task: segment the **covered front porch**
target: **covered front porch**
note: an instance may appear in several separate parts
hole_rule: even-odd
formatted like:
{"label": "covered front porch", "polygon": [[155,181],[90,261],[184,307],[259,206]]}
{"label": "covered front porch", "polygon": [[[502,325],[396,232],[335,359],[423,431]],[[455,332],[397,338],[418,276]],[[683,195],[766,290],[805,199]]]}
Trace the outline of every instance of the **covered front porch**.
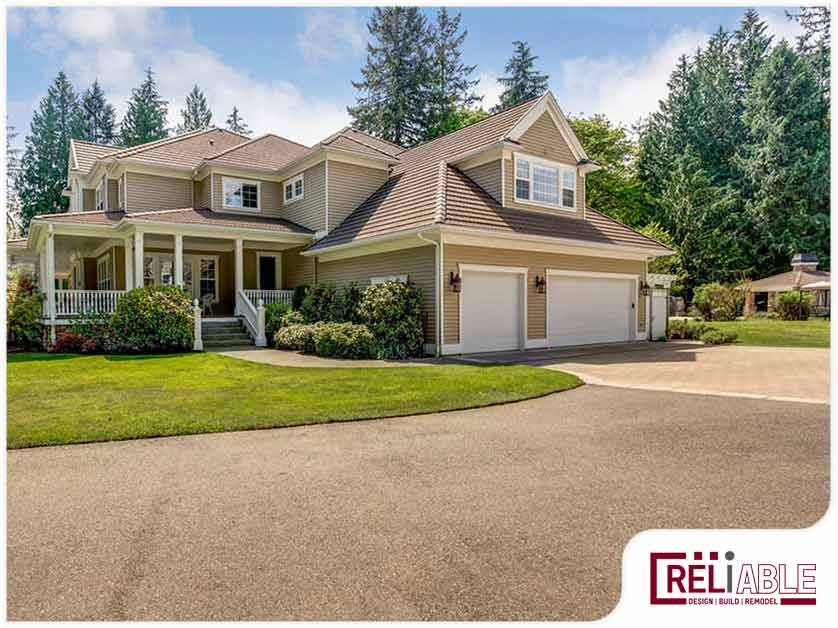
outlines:
{"label": "covered front porch", "polygon": [[135,287],[154,285],[180,285],[200,307],[203,317],[238,317],[255,322],[259,303],[290,302],[293,288],[313,276],[313,262],[297,254],[311,238],[304,234],[265,231],[260,233],[242,229],[214,230],[202,225],[135,224],[122,219],[118,227],[86,226],[47,222],[35,241],[41,288],[45,295],[44,322],[54,328],[83,313],[113,313],[122,295]]}

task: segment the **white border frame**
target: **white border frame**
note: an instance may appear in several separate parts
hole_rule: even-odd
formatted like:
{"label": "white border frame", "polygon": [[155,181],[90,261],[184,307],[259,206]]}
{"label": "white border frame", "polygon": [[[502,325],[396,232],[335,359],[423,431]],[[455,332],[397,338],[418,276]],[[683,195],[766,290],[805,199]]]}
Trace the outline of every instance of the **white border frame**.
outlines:
{"label": "white border frame", "polygon": [[[255,213],[260,213],[262,209],[261,181],[243,178],[238,178],[222,176],[221,189],[221,205],[223,209],[228,209],[240,212]],[[225,184],[228,182],[235,182],[241,184],[255,185],[257,188],[257,208],[252,208],[243,206],[239,207],[227,205],[225,201]],[[194,193],[194,185],[193,187],[193,195]]]}
{"label": "white border frame", "polygon": [[[578,185],[577,180],[578,174],[576,166],[542,158],[518,151],[512,153],[513,169],[513,196],[516,203],[567,211],[577,211],[578,196],[577,191]],[[526,160],[530,163],[529,186],[531,197],[533,194],[534,188],[532,167],[536,164],[550,168],[558,169],[558,187],[560,204],[554,204],[530,199],[523,199],[517,196],[517,161],[519,157]],[[573,189],[574,197],[574,203],[571,207],[563,205],[563,189],[564,191],[563,170],[573,171],[574,181]]]}
{"label": "white border frame", "polygon": [[[283,181],[282,188],[282,197],[283,205],[290,205],[305,198],[305,174],[304,172],[290,179]],[[299,196],[294,193],[297,180],[298,181],[302,181],[302,192]],[[292,199],[286,199],[286,190],[289,185],[292,187]]]}
{"label": "white border frame", "polygon": [[550,345],[550,312],[551,276],[582,277],[608,279],[620,279],[634,282],[633,291],[630,295],[634,306],[629,312],[628,331],[628,341],[642,340],[647,338],[645,334],[641,335],[638,331],[639,315],[639,289],[640,275],[636,273],[624,273],[564,270],[546,268],[545,273],[546,282],[545,299],[545,345],[551,347],[560,347],[565,345]]}
{"label": "white border frame", "polygon": [[[521,320],[521,330],[518,350],[523,350],[527,348],[528,332],[528,284],[527,286],[529,267],[516,267],[459,263],[457,267],[462,283],[465,283],[464,272],[487,272],[520,274],[522,279]],[[462,289],[458,297],[459,344],[453,346],[459,349],[458,353],[463,353],[464,343],[463,305],[464,301]],[[448,352],[451,352],[452,345],[448,345]]]}

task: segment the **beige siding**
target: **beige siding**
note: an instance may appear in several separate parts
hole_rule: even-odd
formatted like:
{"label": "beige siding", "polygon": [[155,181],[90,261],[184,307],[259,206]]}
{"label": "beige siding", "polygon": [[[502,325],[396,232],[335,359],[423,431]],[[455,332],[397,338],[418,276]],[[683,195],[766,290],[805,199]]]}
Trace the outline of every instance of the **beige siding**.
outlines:
{"label": "beige siding", "polygon": [[[575,165],[577,161],[549,114],[545,113],[524,133],[520,140],[521,147],[520,152],[567,165]],[[514,208],[552,212],[557,212],[563,215],[573,215],[573,212],[563,209],[554,209],[547,206],[539,207],[535,205],[515,202],[514,185],[514,163],[512,159],[504,159],[504,169],[505,206]],[[584,189],[585,178],[579,174],[577,169],[576,186],[576,215],[582,217],[585,193]]]}
{"label": "beige siding", "polygon": [[304,247],[283,251],[282,256],[282,281],[285,289],[293,289],[300,285],[312,285],[315,281],[315,258],[302,256],[298,254]]}
{"label": "beige siding", "polygon": [[119,187],[117,179],[109,179],[107,182],[107,205],[109,210],[115,210],[119,208]]}
{"label": "beige siding", "polygon": [[[264,215],[279,217],[282,209],[281,198],[281,183],[275,182],[246,178],[249,181],[258,181],[260,188],[260,210]],[[223,202],[223,182],[224,178],[233,179],[239,178],[220,174],[214,174],[204,180],[209,190],[209,182],[212,181],[212,208],[217,211],[238,212],[253,214],[250,211],[224,207]],[[210,206],[209,192],[206,197],[207,206]]]}
{"label": "beige siding", "polygon": [[328,222],[327,229],[331,230],[338,226],[348,215],[387,181],[388,174],[386,170],[365,167],[331,160],[328,164],[328,184],[329,188],[328,203]]}
{"label": "beige siding", "polygon": [[494,198],[497,202],[502,203],[502,198],[501,189],[502,185],[501,166],[501,160],[496,160],[464,171],[464,173]]}
{"label": "beige siding", "polygon": [[83,211],[90,211],[95,210],[95,189],[83,189]]}
{"label": "beige siding", "polygon": [[325,230],[325,162],[322,162],[304,171],[304,198],[295,202],[283,205],[282,217],[314,231]]}
{"label": "beige siding", "polygon": [[435,343],[435,246],[424,246],[327,262],[319,262],[317,268],[317,282],[342,286],[353,282],[368,286],[371,277],[381,276],[407,274],[409,280],[422,290],[423,313],[426,343]]}
{"label": "beige siding", "polygon": [[192,207],[193,201],[192,197],[193,185],[191,180],[159,176],[133,172],[128,172],[127,177],[127,211],[149,211]]}
{"label": "beige siding", "polygon": [[208,176],[201,180],[194,182],[193,194],[194,196],[194,206],[197,208],[211,208],[210,185],[211,177]]}
{"label": "beige siding", "polygon": [[[527,282],[527,334],[529,339],[542,339],[546,337],[546,294],[540,294],[534,289],[535,276],[545,277],[546,269],[628,273],[637,274],[645,280],[645,263],[641,261],[567,255],[550,253],[452,245],[444,246],[443,277],[447,278],[450,272],[458,273],[458,263],[522,267],[529,267]],[[444,344],[456,344],[460,343],[459,326],[459,294],[452,291],[446,282],[444,293]],[[638,315],[637,332],[645,331],[645,298],[638,294],[636,304]]]}

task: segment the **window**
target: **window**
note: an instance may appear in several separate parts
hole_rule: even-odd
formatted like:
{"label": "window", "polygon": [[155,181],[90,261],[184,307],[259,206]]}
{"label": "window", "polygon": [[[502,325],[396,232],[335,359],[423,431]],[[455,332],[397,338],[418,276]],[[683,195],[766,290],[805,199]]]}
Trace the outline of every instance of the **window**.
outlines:
{"label": "window", "polygon": [[383,283],[392,282],[407,283],[408,279],[408,275],[401,275],[379,276],[370,278],[370,283],[374,285]]}
{"label": "window", "polygon": [[118,201],[119,209],[124,209],[124,202],[123,181],[123,177],[118,178]]}
{"label": "window", "polygon": [[111,261],[110,254],[107,254],[97,259],[97,290],[111,290]]}
{"label": "window", "polygon": [[154,262],[154,257],[144,257],[143,270],[143,282],[144,286],[149,286],[154,285],[155,281]]}
{"label": "window", "polygon": [[522,156],[515,155],[515,200],[572,209],[575,207],[576,171],[574,167],[566,167],[555,163]]}
{"label": "window", "polygon": [[284,193],[285,205],[301,199],[304,197],[304,175],[300,175],[285,183],[284,188]]}
{"label": "window", "polygon": [[223,178],[223,206],[227,208],[253,210],[259,210],[259,182]]}
{"label": "window", "polygon": [[209,294],[213,296],[216,301],[217,299],[216,264],[215,259],[209,258],[200,258],[200,297]]}
{"label": "window", "polygon": [[104,177],[97,186],[95,190],[95,207],[96,211],[102,211],[104,208]]}

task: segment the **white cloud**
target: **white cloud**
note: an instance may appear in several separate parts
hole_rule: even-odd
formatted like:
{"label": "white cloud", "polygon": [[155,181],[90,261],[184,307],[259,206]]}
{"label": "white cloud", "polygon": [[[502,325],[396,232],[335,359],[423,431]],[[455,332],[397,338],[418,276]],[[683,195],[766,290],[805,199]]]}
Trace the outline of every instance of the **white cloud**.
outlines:
{"label": "white cloud", "polygon": [[213,111],[215,125],[223,126],[227,116],[235,104],[255,134],[273,132],[307,144],[313,144],[348,122],[348,116],[342,103],[314,98],[302,93],[295,84],[281,80],[262,80],[253,76],[245,69],[233,66],[215,52],[197,41],[191,29],[172,23],[161,9],[141,7],[82,9],[76,8],[21,10],[26,20],[25,28],[32,46],[45,54],[55,55],[75,85],[83,87],[98,79],[121,116],[132,89],[143,80],[145,68],[150,66],[154,71],[162,96],[169,101],[169,123],[173,128],[177,125],[186,95],[195,82],[202,88]]}
{"label": "white cloud", "polygon": [[355,10],[343,9],[334,9],[330,10],[314,10],[307,13],[305,30],[297,35],[296,42],[308,62],[326,61],[333,62],[343,59],[348,55],[359,56],[365,51],[367,40],[367,29],[359,13]]}
{"label": "white cloud", "polygon": [[647,55],[635,58],[621,57],[596,58],[592,57],[579,57],[562,62],[560,68],[562,91],[557,97],[566,113],[590,115],[596,113],[604,114],[613,121],[629,126],[657,108],[658,101],[666,95],[666,84],[678,58],[683,54],[691,55],[708,40],[709,34],[695,30],[682,30],[671,35]]}
{"label": "white cloud", "polygon": [[500,96],[504,89],[498,81],[498,75],[495,71],[488,70],[480,73],[479,78],[479,82],[476,88],[477,95],[483,97],[481,105],[485,110],[489,110],[500,102]]}
{"label": "white cloud", "polygon": [[760,10],[760,18],[766,23],[768,32],[774,36],[773,43],[775,44],[784,39],[794,46],[798,36],[802,35],[803,31],[802,27],[795,21],[787,19],[784,10],[773,10],[764,9]]}

